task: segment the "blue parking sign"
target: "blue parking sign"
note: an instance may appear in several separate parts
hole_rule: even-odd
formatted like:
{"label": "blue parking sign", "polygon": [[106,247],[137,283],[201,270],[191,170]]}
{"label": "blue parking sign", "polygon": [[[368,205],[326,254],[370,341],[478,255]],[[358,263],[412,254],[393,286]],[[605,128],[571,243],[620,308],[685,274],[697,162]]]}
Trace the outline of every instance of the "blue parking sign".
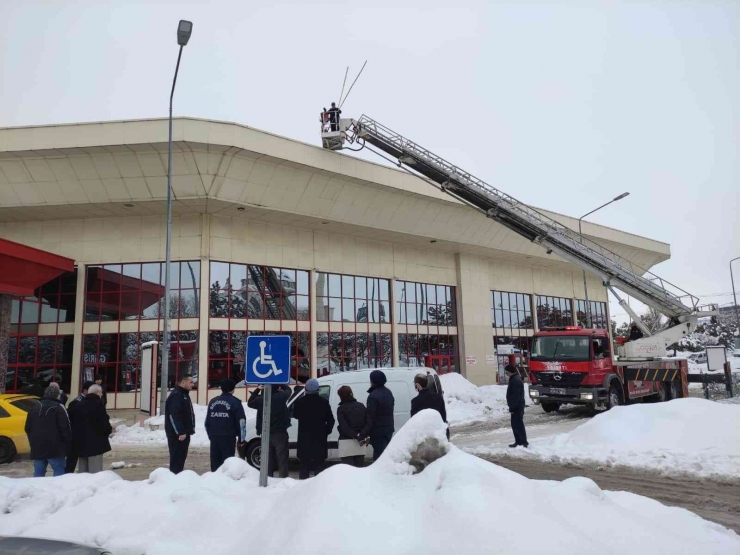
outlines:
{"label": "blue parking sign", "polygon": [[290,379],[291,336],[271,335],[257,336],[249,335],[247,339],[246,368],[246,383],[251,385],[274,384],[288,384]]}

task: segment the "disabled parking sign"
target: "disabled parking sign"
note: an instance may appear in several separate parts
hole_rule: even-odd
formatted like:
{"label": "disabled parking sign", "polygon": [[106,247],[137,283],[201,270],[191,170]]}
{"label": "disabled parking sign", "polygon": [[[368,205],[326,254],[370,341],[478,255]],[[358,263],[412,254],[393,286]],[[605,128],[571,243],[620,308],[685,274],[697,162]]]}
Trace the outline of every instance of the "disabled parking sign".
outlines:
{"label": "disabled parking sign", "polygon": [[277,335],[247,336],[246,368],[246,383],[253,385],[276,384],[288,384],[290,380],[290,369],[291,337]]}

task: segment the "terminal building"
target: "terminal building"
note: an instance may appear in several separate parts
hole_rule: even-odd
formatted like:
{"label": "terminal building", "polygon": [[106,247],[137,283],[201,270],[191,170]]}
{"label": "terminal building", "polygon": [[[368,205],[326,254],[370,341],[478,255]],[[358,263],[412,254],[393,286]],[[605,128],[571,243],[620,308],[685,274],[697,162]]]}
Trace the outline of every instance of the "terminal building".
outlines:
{"label": "terminal building", "polygon": [[[192,399],[202,404],[218,393],[220,381],[228,376],[243,384],[246,337],[250,334],[289,334],[293,339],[292,378],[379,367],[426,366],[441,372],[459,372],[478,385],[498,383],[504,365],[513,359],[526,367],[532,333],[547,326],[584,325],[588,313],[594,327],[610,328],[606,289],[589,275],[587,305],[582,271],[405,172],[236,124],[187,118],[174,119],[170,368],[170,383],[185,372],[197,378]],[[167,179],[167,120],[144,120],[0,129],[0,238],[72,260],[74,268],[37,288],[33,295],[13,297],[6,391],[15,391],[36,379],[55,380],[74,396],[83,381],[102,375],[108,394],[108,408],[139,407],[141,343],[162,341]],[[584,234],[646,270],[670,257],[668,244],[584,221]],[[545,212],[564,225],[577,229],[576,218]]]}

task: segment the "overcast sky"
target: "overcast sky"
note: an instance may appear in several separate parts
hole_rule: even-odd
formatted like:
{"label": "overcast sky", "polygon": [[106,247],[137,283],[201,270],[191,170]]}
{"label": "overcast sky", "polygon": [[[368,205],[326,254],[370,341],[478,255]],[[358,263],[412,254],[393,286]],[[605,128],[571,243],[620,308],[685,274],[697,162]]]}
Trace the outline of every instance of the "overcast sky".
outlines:
{"label": "overcast sky", "polygon": [[[366,58],[369,64],[344,107],[345,117],[368,115],[525,202],[578,217],[626,190],[632,195],[588,218],[595,222],[670,243],[673,257],[653,271],[709,302],[732,302],[728,261],[740,253],[740,3],[733,1],[598,2],[594,0],[547,2],[432,2],[282,2],[278,1],[138,2],[0,0],[0,126],[164,117],[177,53],[176,26],[180,18],[194,21],[193,37],[184,52],[175,100],[175,114],[237,122],[318,145],[317,113],[339,95],[346,65],[355,73]],[[740,287],[740,260],[735,267]]]}

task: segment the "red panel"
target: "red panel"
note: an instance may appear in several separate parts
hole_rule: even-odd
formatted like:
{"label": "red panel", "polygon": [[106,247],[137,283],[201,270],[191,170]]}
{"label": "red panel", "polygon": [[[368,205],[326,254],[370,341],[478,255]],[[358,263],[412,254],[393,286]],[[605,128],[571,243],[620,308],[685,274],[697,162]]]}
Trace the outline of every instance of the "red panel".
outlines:
{"label": "red panel", "polygon": [[7,240],[0,239],[0,267],[3,271],[0,275],[0,293],[7,293],[19,296],[31,296],[36,288],[66,272],[71,272],[75,269],[73,260]]}

